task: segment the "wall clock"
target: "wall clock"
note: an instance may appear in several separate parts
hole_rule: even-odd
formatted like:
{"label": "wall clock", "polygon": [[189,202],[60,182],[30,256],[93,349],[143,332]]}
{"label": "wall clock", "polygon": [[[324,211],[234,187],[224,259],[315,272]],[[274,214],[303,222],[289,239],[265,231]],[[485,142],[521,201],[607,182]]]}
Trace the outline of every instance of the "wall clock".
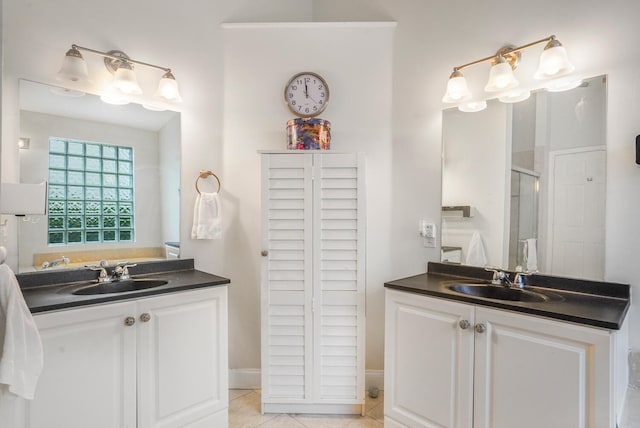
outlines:
{"label": "wall clock", "polygon": [[311,72],[300,72],[291,77],[285,87],[284,94],[285,102],[292,113],[300,117],[313,117],[318,115],[324,111],[329,101],[329,88],[323,78],[318,74]]}

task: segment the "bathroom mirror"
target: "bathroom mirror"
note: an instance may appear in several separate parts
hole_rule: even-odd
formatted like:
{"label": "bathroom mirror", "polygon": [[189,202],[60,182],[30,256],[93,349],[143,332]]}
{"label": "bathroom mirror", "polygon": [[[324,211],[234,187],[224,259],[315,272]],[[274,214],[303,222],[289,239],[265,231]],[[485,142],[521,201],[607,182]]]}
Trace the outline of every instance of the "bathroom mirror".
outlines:
{"label": "bathroom mirror", "polygon": [[78,93],[22,79],[19,84],[20,134],[22,146],[19,150],[20,183],[35,183],[48,181],[48,215],[24,217],[19,223],[19,272],[38,270],[46,263],[51,268],[82,266],[102,259],[140,261],[167,257],[167,243],[174,249],[179,246],[180,174],[180,114],[172,111],[150,111],[137,104],[113,105],[102,102],[97,95]]}
{"label": "bathroom mirror", "polygon": [[494,100],[489,101],[487,109],[474,113],[464,113],[455,108],[443,111],[442,227],[441,240],[443,261],[598,280],[602,280],[604,275],[606,129],[606,75],[585,80],[578,88],[563,92],[535,91],[529,99],[516,104],[507,104]]}

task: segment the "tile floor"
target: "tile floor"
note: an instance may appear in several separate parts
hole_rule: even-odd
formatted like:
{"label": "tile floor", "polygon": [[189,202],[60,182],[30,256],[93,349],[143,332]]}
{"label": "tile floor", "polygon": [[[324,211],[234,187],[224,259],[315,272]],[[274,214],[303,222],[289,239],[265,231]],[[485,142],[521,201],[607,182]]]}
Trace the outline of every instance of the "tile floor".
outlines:
{"label": "tile floor", "polygon": [[[229,393],[230,406],[229,411],[229,428],[357,428],[376,428],[383,427],[384,399],[384,391],[380,391],[379,395],[375,400],[367,396],[365,408],[365,417],[355,416],[322,415],[282,414],[272,414],[262,415],[260,411],[261,401],[260,390],[245,390],[231,389]],[[620,428],[640,428],[640,390],[630,388],[627,393],[627,399]]]}
{"label": "tile floor", "polygon": [[366,416],[346,415],[314,415],[292,414],[261,414],[260,410],[261,404],[261,390],[243,390],[231,389],[229,393],[230,406],[229,411],[229,428],[347,428],[380,428],[384,426],[383,421],[384,407],[383,403],[384,397],[384,391],[380,391],[379,395],[375,400],[367,396],[365,407]]}

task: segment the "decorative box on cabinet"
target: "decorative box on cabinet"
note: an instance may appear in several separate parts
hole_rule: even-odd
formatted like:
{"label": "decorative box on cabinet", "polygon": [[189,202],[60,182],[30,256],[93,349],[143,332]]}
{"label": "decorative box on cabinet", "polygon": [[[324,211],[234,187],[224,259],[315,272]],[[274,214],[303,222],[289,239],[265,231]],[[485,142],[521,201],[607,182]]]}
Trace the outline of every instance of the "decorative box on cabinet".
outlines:
{"label": "decorative box on cabinet", "polygon": [[222,286],[170,294],[130,301],[39,314],[34,316],[42,337],[45,365],[37,386],[35,400],[8,399],[0,406],[1,426],[16,428],[91,428],[212,427],[228,426],[227,297],[227,286]]}
{"label": "decorative box on cabinet", "polygon": [[365,311],[364,250],[365,246],[364,161],[364,154],[303,152],[262,152],[262,165],[262,412],[363,414],[364,410],[364,367]]}
{"label": "decorative box on cabinet", "polygon": [[513,428],[566,427],[586,428],[615,427],[614,384],[614,355],[617,337],[615,331],[563,322],[387,289],[385,306],[385,427]]}

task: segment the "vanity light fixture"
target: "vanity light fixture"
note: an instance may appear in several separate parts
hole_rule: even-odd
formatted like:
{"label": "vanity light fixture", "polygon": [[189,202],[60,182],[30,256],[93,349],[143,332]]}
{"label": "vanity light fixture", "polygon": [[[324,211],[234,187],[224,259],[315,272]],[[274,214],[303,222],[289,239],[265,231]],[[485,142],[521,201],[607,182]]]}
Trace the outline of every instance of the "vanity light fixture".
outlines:
{"label": "vanity light fixture", "polygon": [[103,101],[114,104],[128,104],[128,95],[138,95],[142,94],[134,69],[134,64],[158,69],[164,72],[159,82],[155,97],[167,102],[181,102],[177,81],[171,69],[132,59],[122,51],[114,50],[103,52],[73,44],[66,54],[61,68],[56,77],[58,81],[89,82],[89,77],[87,65],[80,51],[86,51],[104,57],[104,65],[114,76],[105,94],[100,97]]}
{"label": "vanity light fixture", "polygon": [[500,95],[498,98],[499,101],[505,103],[515,103],[523,101],[531,97],[531,91],[526,89],[517,88],[507,92]]}
{"label": "vanity light fixture", "polygon": [[583,83],[582,79],[574,76],[565,76],[565,77],[558,79],[553,80],[547,83],[544,88],[550,92],[560,92],[569,90],[575,88],[579,86]]}
{"label": "vanity light fixture", "polygon": [[499,53],[495,58],[492,66],[490,70],[489,79],[484,89],[487,92],[499,92],[508,90],[516,87],[520,84],[514,75],[512,65],[506,61],[504,57]]}
{"label": "vanity light fixture", "polygon": [[478,112],[483,110],[487,108],[487,102],[483,100],[481,101],[469,102],[461,104],[458,106],[458,110],[462,111],[463,112]]}
{"label": "vanity light fixture", "polygon": [[497,51],[496,54],[459,66],[454,67],[447,85],[447,89],[442,101],[446,103],[459,103],[469,100],[472,96],[461,70],[487,61],[492,63],[488,81],[484,88],[485,92],[496,92],[500,93],[498,97],[502,102],[516,102],[526,99],[530,94],[529,90],[516,93],[509,92],[518,87],[519,83],[513,72],[521,60],[522,51],[542,43],[547,43],[540,57],[539,66],[533,78],[540,79],[553,79],[572,73],[575,68],[569,61],[566,51],[554,35],[518,47],[506,46]]}

